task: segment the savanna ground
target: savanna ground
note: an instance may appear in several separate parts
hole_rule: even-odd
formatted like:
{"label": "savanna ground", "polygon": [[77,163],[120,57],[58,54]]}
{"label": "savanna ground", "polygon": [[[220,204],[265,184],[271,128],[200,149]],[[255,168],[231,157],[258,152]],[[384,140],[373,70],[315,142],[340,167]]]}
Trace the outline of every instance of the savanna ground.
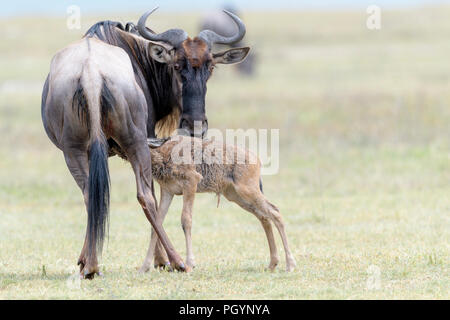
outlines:
{"label": "savanna ground", "polygon": [[[75,299],[93,298],[170,299],[258,299],[449,298],[450,138],[450,7],[383,12],[381,31],[370,31],[365,27],[366,12],[246,13],[244,18],[248,28],[247,41],[258,55],[258,74],[252,78],[241,78],[228,66],[219,67],[208,84],[207,107],[210,126],[218,128],[280,128],[280,169],[277,175],[263,177],[266,196],[279,206],[287,224],[287,232],[298,266],[294,272],[286,273],[281,241],[276,234],[281,261],[277,272],[264,271],[270,256],[261,225],[252,215],[223,200],[217,209],[215,195],[198,195],[194,215],[193,240],[197,263],[195,271],[189,274],[152,271],[143,275],[137,272],[146,252],[150,227],[136,199],[135,181],[129,164],[117,158],[110,158],[112,189],[110,235],[101,263],[104,278],[78,282],[76,263],[84,238],[86,218],[81,194],[66,167],[62,153],[51,144],[42,127],[40,115],[40,94],[52,54],[79,37],[94,22],[103,19],[136,21],[140,14],[106,15],[99,17],[83,17],[81,30],[67,31],[65,18],[14,18],[0,21],[0,240],[0,298]],[[159,31],[175,26],[183,27],[191,34],[195,33],[198,16],[158,13],[148,22]],[[180,224],[181,198],[176,198],[164,226],[178,251],[185,255],[184,237]]]}

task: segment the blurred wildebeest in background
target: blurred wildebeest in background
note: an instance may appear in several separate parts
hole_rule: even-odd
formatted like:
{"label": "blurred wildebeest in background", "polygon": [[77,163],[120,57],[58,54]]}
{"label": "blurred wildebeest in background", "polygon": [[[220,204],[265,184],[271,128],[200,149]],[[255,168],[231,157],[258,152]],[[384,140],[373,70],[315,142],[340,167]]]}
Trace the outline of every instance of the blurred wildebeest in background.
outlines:
{"label": "blurred wildebeest in background", "polygon": [[[225,14],[222,10],[218,10],[207,13],[203,16],[199,26],[199,30],[210,30],[214,32],[227,37],[231,36],[237,32],[237,28],[235,24],[231,23],[230,17]],[[250,76],[254,74],[257,60],[253,49],[248,55],[245,60],[240,63],[236,65],[236,69],[242,74],[245,75]],[[224,10],[231,12],[236,15],[240,16],[240,14],[235,6],[228,5],[224,6]],[[242,40],[231,45],[231,47],[245,47],[245,44]]]}

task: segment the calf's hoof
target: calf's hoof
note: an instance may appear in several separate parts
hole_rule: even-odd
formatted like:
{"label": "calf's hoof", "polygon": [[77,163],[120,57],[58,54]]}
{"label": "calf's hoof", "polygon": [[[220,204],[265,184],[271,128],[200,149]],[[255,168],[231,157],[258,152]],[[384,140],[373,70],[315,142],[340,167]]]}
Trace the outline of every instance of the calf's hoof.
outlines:
{"label": "calf's hoof", "polygon": [[194,260],[186,260],[186,265],[192,269],[196,268],[195,267],[195,263]]}
{"label": "calf's hoof", "polygon": [[172,266],[171,266],[170,262],[165,262],[164,264],[162,263],[154,264],[154,268],[160,270],[166,270],[170,272],[174,271],[173,270]]}
{"label": "calf's hoof", "polygon": [[266,269],[266,270],[271,271],[273,272],[277,266],[278,264],[278,260],[274,260],[272,261],[271,261]]}
{"label": "calf's hoof", "polygon": [[150,270],[150,266],[148,265],[143,265],[138,269],[138,273],[142,274],[148,272]]}
{"label": "calf's hoof", "polygon": [[286,266],[286,270],[287,272],[291,272],[295,270],[296,266],[296,263],[294,259],[292,258],[288,260]]}

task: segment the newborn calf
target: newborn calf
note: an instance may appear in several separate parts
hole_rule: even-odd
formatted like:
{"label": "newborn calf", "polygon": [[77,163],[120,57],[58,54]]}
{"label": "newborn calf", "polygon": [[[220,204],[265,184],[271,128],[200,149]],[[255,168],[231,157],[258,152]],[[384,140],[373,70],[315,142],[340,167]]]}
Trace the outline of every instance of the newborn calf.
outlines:
{"label": "newborn calf", "polygon": [[[270,251],[270,262],[268,267],[271,271],[278,265],[278,254],[272,230],[271,220],[275,225],[281,235],[286,257],[286,271],[292,271],[296,265],[289,248],[282,218],[277,207],[269,202],[263,194],[260,176],[260,162],[258,158],[247,150],[210,140],[204,140],[183,136],[175,136],[158,148],[151,148],[152,171],[154,179],[159,183],[161,190],[161,195],[159,207],[159,218],[163,221],[174,195],[183,195],[183,205],[181,221],[185,236],[187,256],[186,263],[190,268],[194,267],[194,258],[191,239],[192,213],[195,194],[204,192],[215,193],[219,196],[223,194],[227,199],[234,202],[257,217],[260,221],[266,234]],[[141,270],[143,272],[148,271],[152,262],[157,239],[157,234],[153,230],[147,255]]]}

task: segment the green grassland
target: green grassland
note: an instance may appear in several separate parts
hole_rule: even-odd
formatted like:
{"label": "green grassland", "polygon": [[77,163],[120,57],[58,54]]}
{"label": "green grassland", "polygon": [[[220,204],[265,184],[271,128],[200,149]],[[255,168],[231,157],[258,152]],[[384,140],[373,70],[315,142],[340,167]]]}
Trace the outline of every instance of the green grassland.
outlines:
{"label": "green grassland", "polygon": [[[388,299],[449,299],[450,155],[450,7],[382,12],[382,30],[372,32],[365,27],[365,11],[344,12],[246,13],[244,18],[248,28],[247,38],[258,58],[257,74],[252,78],[241,78],[230,66],[220,66],[208,84],[207,106],[210,128],[280,128],[280,169],[277,175],[263,177],[265,193],[281,210],[298,267],[293,273],[286,273],[281,241],[276,235],[281,261],[279,269],[272,273],[264,270],[269,261],[269,251],[263,230],[256,218],[222,199],[219,209],[214,195],[198,195],[194,213],[193,238],[197,267],[189,274],[153,271],[142,275],[137,272],[147,249],[150,227],[136,199],[135,182],[130,165],[116,157],[110,159],[112,186],[110,235],[100,264],[104,277],[89,281],[77,281],[76,263],[84,238],[86,218],[81,194],[66,167],[62,154],[47,138],[40,120],[40,93],[53,53],[76,39],[93,23],[101,19],[137,21],[139,14],[108,15],[82,18],[82,30],[67,30],[65,18],[28,17],[0,20],[0,253],[0,298],[69,299],[241,299]],[[195,35],[199,15],[158,14],[149,22],[158,32],[176,25]],[[165,228],[178,251],[185,255],[184,237],[180,224],[181,198],[176,198],[165,222]]]}

